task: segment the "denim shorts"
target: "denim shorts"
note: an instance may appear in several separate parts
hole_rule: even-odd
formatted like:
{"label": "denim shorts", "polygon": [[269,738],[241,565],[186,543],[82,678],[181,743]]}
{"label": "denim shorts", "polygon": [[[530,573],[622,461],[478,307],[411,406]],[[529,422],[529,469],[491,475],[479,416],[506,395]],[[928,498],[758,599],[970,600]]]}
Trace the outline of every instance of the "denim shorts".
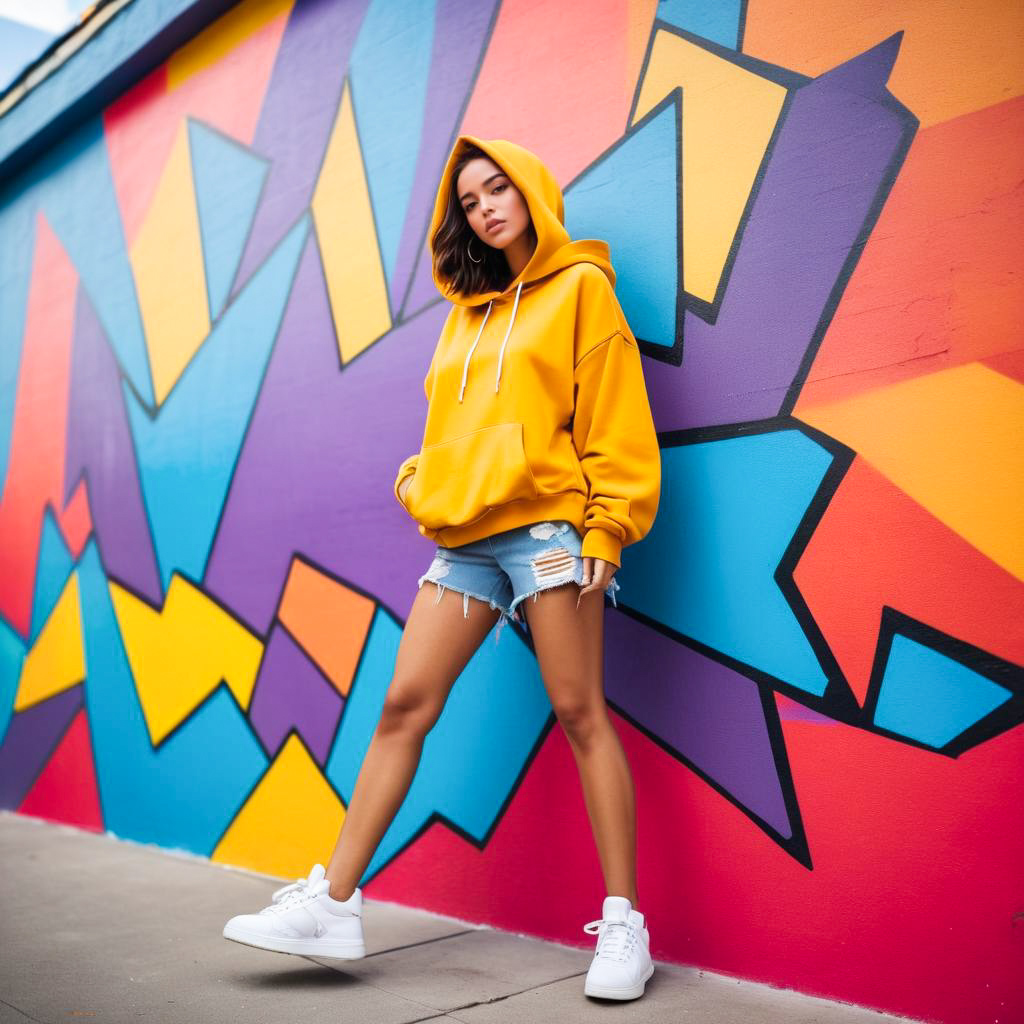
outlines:
{"label": "denim shorts", "polygon": [[[468,600],[471,596],[488,603],[492,609],[501,611],[496,641],[506,620],[520,621],[527,630],[527,621],[518,610],[518,605],[527,597],[537,598],[537,594],[542,590],[572,582],[583,586],[582,537],[572,523],[560,519],[524,525],[456,547],[437,547],[431,565],[418,582],[420,589],[427,580],[437,583],[437,604],[446,588],[463,594],[464,615],[468,617]],[[617,607],[615,592],[621,587],[613,577],[605,590]]]}

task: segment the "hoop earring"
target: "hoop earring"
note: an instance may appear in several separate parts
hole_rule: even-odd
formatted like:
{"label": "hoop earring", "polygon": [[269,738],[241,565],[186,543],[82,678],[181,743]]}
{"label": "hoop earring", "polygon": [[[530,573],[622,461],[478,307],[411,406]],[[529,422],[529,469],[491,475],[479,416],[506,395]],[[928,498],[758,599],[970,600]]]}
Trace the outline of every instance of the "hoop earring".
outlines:
{"label": "hoop earring", "polygon": [[471,247],[472,243],[472,238],[467,245],[467,251],[470,259],[474,262],[478,263],[483,262],[483,258],[479,259],[472,257]]}

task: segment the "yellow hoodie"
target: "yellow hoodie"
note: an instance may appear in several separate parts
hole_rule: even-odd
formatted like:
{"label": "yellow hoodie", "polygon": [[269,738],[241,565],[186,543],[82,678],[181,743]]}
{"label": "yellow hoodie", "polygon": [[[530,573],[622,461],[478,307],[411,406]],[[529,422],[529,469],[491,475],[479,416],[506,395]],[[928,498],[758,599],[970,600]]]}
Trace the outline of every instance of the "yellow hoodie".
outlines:
{"label": "yellow hoodie", "polygon": [[[572,521],[583,537],[582,553],[621,566],[621,548],[642,539],[652,526],[660,500],[660,452],[647,395],[639,350],[614,292],[615,275],[606,242],[590,239],[571,241],[564,225],[563,194],[552,173],[533,153],[511,142],[459,135],[440,180],[427,245],[445,216],[454,166],[464,143],[478,146],[500,166],[524,196],[537,236],[537,247],[525,268],[506,290],[454,295],[423,385],[428,403],[422,448],[400,465],[394,486],[395,497],[419,525],[419,533],[445,547],[454,547],[526,524],[551,519]],[[403,501],[398,490],[407,475],[414,474]],[[434,281],[443,296],[447,295],[435,265]]]}

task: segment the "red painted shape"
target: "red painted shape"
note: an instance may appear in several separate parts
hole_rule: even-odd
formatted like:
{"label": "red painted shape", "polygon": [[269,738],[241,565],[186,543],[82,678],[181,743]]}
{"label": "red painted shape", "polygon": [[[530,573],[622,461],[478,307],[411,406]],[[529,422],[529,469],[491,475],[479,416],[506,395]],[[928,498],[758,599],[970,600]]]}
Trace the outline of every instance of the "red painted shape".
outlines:
{"label": "red painted shape", "polygon": [[[976,1024],[1024,1019],[1021,865],[1024,861],[1024,830],[1020,828],[1019,797],[1024,781],[1024,729],[1016,729],[954,760],[849,727],[790,720],[800,709],[786,698],[776,697],[814,867],[803,867],[717,792],[631,726],[613,715],[633,771],[638,805],[638,908],[648,916],[655,958],[949,1024]],[[437,823],[364,888],[367,895],[593,949],[581,925],[599,917],[604,888],[571,750],[556,725],[483,851]]]}
{"label": "red painted shape", "polygon": [[94,831],[103,832],[104,828],[86,712],[84,708],[78,712],[58,746],[18,808],[19,813],[76,826]]}
{"label": "red painted shape", "polygon": [[1019,96],[918,131],[840,301],[794,411],[799,418],[804,407],[838,400],[882,386],[1019,348],[1021,311],[1024,306],[1024,276],[1020,272],[1020,239],[1024,231],[1024,147],[1014,143],[1024,135],[1024,97]]}
{"label": "red painted shape", "polygon": [[[1024,875],[1024,837],[1019,808],[1024,779],[1024,730],[1019,727],[953,759],[852,728],[828,729],[784,719],[783,730],[814,865],[813,873],[800,875],[763,856],[744,864],[744,845],[735,833],[721,836],[721,849],[728,849],[732,885],[748,877],[724,902],[718,928],[735,934],[735,946],[709,967],[945,1024],[976,1024],[1024,1019]],[[780,710],[791,701],[777,695]]]}
{"label": "red painted shape", "polygon": [[883,605],[890,606],[952,636],[1016,664],[1024,663],[1024,590],[1019,581],[930,514],[859,456],[853,461],[794,571],[794,580],[861,705],[864,701],[876,647]]}
{"label": "red painted shape", "polygon": [[286,12],[266,23],[218,62],[188,78],[178,88],[168,91],[166,62],[112,103],[103,114],[104,126],[114,185],[123,221],[126,243],[130,248],[146,215],[179,130],[183,129],[186,115],[248,145],[252,142],[264,97],[288,17]]}
{"label": "red painted shape", "polygon": [[992,356],[981,361],[989,368],[1020,383],[1024,384],[1024,347],[1014,351],[1010,351]]}
{"label": "red painted shape", "polygon": [[[9,463],[0,506],[0,615],[25,637],[29,632],[40,536],[46,503],[63,510],[65,452],[70,382],[70,357],[78,277],[67,255],[41,212],[36,218],[36,240],[12,427]],[[74,522],[60,515],[61,527]]]}

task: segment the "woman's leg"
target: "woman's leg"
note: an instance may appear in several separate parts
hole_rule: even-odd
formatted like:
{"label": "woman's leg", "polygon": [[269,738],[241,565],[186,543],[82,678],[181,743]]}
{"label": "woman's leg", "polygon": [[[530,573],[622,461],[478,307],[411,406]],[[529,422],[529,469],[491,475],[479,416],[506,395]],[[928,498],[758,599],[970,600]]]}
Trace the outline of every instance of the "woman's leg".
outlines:
{"label": "woman's leg", "polygon": [[332,898],[344,900],[351,896],[382,838],[404,800],[418,766],[425,737],[441,715],[452,686],[501,613],[480,600],[470,597],[468,618],[464,616],[463,594],[448,588],[436,604],[437,585],[427,580],[418,591],[401,637],[393,675],[379,721],[360,769],[336,846],[326,867]]}
{"label": "woman's leg", "polygon": [[522,600],[543,680],[556,715],[573,749],[608,895],[624,896],[639,910],[636,877],[636,819],[634,786],[629,764],[616,731],[609,718],[604,694],[603,657],[604,591],[598,590],[579,596],[579,585],[570,584],[541,591],[535,599]]}

